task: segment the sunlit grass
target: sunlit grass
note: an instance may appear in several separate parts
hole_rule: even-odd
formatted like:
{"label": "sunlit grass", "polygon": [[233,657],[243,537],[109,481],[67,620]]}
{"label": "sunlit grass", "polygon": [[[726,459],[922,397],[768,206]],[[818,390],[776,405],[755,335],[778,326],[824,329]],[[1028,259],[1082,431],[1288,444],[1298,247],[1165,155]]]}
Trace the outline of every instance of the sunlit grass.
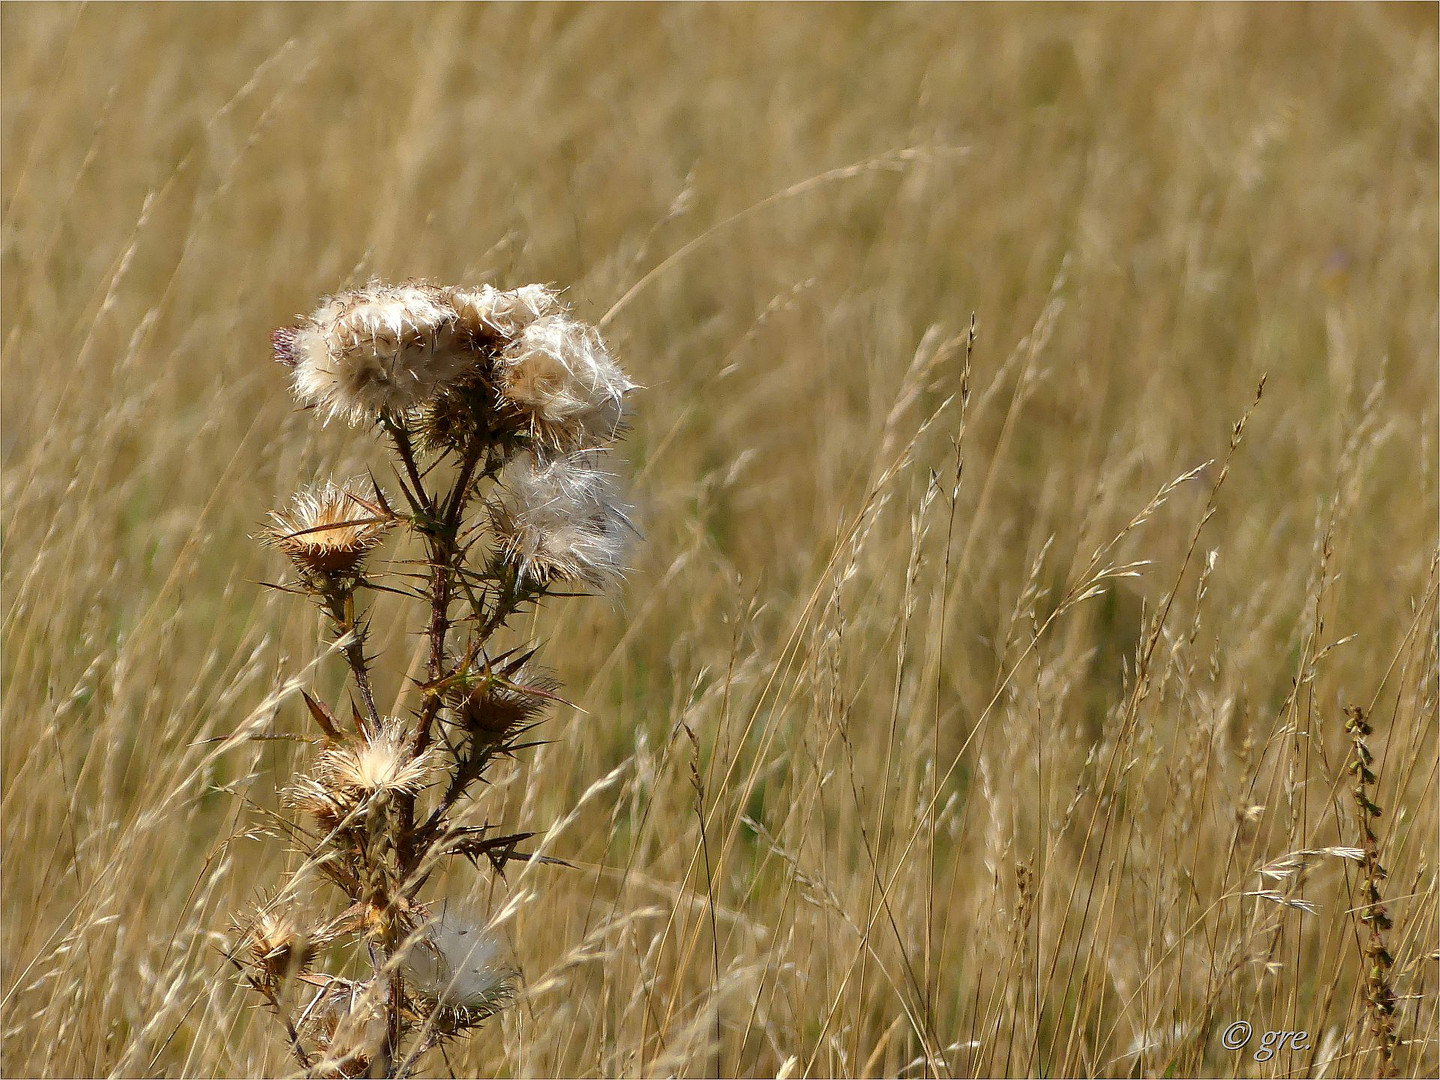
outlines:
{"label": "sunlit grass", "polygon": [[[520,1001],[432,1074],[483,1075],[1371,1075],[1380,1070],[1362,889],[1373,867],[1330,849],[1363,848],[1345,707],[1368,716],[1401,1073],[1435,1073],[1437,532],[1437,28],[1433,7],[503,7],[7,5],[0,13],[3,371],[3,1034],[10,1075],[276,1075],[294,1064],[223,959],[229,917],[295,862],[265,816],[304,753],[288,742],[217,743],[235,731],[303,732],[302,687],[338,700],[342,671],[313,612],[263,589],[282,563],[252,539],[267,511],[303,483],[386,468],[369,437],[297,414],[268,335],[325,293],[369,279],[558,284],[644,387],[624,453],[645,539],[622,597],[557,603],[526,625],[576,704],[481,799],[491,820],[554,826],[558,866],[497,885],[463,865],[443,885],[487,914],[518,901],[507,931],[523,971]],[[380,708],[406,708],[418,637],[387,599],[374,620]],[[1306,1030],[1309,1048],[1254,1060],[1261,1034]],[[1254,1025],[1256,1044],[1227,1051],[1221,1036],[1238,1019]]]}

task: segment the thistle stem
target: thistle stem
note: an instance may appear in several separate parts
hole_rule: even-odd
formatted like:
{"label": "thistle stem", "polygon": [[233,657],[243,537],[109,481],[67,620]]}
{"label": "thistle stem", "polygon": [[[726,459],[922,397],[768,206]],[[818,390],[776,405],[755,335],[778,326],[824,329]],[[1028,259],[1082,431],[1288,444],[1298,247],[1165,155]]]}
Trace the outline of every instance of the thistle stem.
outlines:
{"label": "thistle stem", "polygon": [[325,595],[328,612],[334,622],[338,639],[350,633],[351,639],[342,650],[365,705],[368,719],[374,732],[379,732],[381,725],[380,715],[376,706],[363,645],[363,635],[355,619],[353,590]]}

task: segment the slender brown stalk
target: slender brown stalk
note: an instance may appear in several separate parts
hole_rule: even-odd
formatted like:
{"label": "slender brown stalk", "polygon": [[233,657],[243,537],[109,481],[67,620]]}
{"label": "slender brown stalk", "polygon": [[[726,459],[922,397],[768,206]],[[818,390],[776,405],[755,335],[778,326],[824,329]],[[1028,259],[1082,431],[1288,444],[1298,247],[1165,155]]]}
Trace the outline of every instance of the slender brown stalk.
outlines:
{"label": "slender brown stalk", "polygon": [[1361,946],[1362,962],[1366,974],[1363,989],[1365,1004],[1370,1016],[1370,1029],[1379,1053],[1378,1077],[1398,1076],[1396,1057],[1399,1040],[1396,1018],[1397,1001],[1392,982],[1393,957],[1388,948],[1386,934],[1394,926],[1384,902],[1382,885],[1389,873],[1380,861],[1380,842],[1373,825],[1383,814],[1382,808],[1375,803],[1372,794],[1379,780],[1371,768],[1374,760],[1367,744],[1373,730],[1360,706],[1352,706],[1346,710],[1346,729],[1351,741],[1351,753],[1347,768],[1355,780],[1351,792],[1356,811],[1356,821],[1363,854],[1359,882],[1361,901],[1355,908],[1355,917],[1361,926],[1364,940]]}

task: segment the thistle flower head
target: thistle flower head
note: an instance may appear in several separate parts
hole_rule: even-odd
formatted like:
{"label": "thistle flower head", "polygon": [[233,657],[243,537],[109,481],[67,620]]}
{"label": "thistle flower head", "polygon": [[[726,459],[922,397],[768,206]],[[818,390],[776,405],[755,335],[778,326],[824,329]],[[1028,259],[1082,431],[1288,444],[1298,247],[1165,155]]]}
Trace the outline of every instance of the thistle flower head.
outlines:
{"label": "thistle flower head", "polygon": [[303,1034],[315,1040],[325,1059],[316,1064],[314,1075],[321,1077],[362,1077],[370,1075],[370,1065],[382,1045],[385,1034],[385,1018],[382,1006],[383,996],[366,984],[337,977],[328,980],[304,1011],[298,1026]]}
{"label": "thistle flower head", "polygon": [[365,558],[394,523],[394,519],[382,511],[383,500],[363,493],[358,481],[352,481],[340,486],[328,481],[322,485],[303,490],[294,496],[289,506],[273,512],[262,533],[263,542],[285,552],[302,573],[321,575],[350,575],[358,571]]}
{"label": "thistle flower head", "polygon": [[595,329],[558,313],[533,320],[503,352],[496,366],[497,389],[503,404],[520,413],[537,445],[559,452],[602,446],[614,439],[621,429],[626,395],[636,388],[610,355]]}
{"label": "thistle flower head", "polygon": [[329,785],[314,777],[303,776],[296,779],[284,792],[284,799],[287,805],[311,815],[325,832],[329,833],[344,823],[349,815],[353,813],[359,803],[353,798],[333,790]]}
{"label": "thistle flower head", "polygon": [[591,465],[588,454],[576,453],[544,463],[537,460],[507,476],[508,495],[491,504],[491,524],[498,540],[500,557],[524,579],[540,585],[553,580],[581,581],[600,588],[614,583],[624,572],[625,529],[630,523],[614,491],[613,478]]}
{"label": "thistle flower head", "polygon": [[315,780],[338,806],[354,806],[378,794],[414,794],[426,785],[437,762],[437,755],[433,746],[417,756],[411,756],[409,746],[410,737],[405,722],[396,718],[386,718],[378,730],[358,741],[331,746],[321,753],[317,766]]}
{"label": "thistle flower head", "polygon": [[500,942],[480,927],[446,913],[426,927],[420,940],[405,953],[404,968],[421,995],[446,1007],[489,1015],[503,1007],[512,993],[511,978],[514,972],[503,962]]}
{"label": "thistle flower head", "polygon": [[262,985],[274,988],[289,978],[308,970],[323,943],[317,935],[304,931],[292,917],[270,905],[256,908],[243,923],[237,923],[236,928],[243,934],[244,946],[251,959],[253,972]]}
{"label": "thistle flower head", "polygon": [[526,656],[511,658],[508,662],[469,668],[446,695],[446,702],[462,730],[485,744],[498,747],[538,721],[555,696],[559,683],[553,676],[539,669]]}
{"label": "thistle flower head", "polygon": [[456,380],[475,369],[481,358],[442,289],[419,284],[392,286],[373,283],[364,288],[334,296],[302,321],[293,334],[274,337],[277,358],[293,366],[292,386],[297,398],[329,419],[343,418],[355,425],[374,422],[383,412],[398,416],[427,401]]}
{"label": "thistle flower head", "polygon": [[444,290],[444,296],[456,313],[462,327],[478,341],[495,340],[507,343],[536,320],[559,309],[559,299],[553,291],[541,284],[531,284],[511,290],[499,290],[488,284],[475,288],[452,288]]}

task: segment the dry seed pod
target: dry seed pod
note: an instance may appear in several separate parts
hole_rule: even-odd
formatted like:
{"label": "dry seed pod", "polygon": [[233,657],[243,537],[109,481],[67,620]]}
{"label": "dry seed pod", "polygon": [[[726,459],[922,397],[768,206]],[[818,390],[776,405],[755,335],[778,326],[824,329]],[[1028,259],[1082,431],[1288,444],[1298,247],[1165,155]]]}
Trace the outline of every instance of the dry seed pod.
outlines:
{"label": "dry seed pod", "polygon": [[344,824],[358,805],[347,796],[342,796],[314,777],[302,776],[284,791],[284,800],[287,805],[311,815],[327,834]]}
{"label": "dry seed pod", "polygon": [[284,551],[303,574],[326,576],[345,576],[357,573],[366,556],[378,545],[395,520],[382,510],[383,500],[363,493],[357,480],[338,486],[327,480],[323,485],[303,490],[294,496],[289,506],[271,513],[271,521],[264,526],[261,537],[266,544]]}

